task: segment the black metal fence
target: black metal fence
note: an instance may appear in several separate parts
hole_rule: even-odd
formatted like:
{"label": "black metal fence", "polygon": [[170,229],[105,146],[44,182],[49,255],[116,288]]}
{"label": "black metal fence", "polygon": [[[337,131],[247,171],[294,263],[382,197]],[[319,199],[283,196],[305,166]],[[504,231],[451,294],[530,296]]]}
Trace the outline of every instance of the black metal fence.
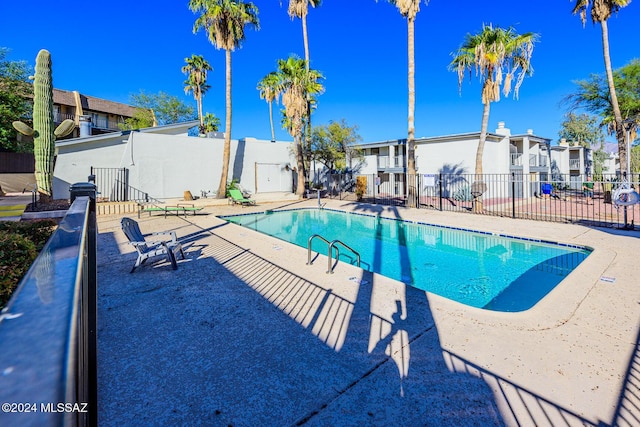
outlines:
{"label": "black metal fence", "polygon": [[[593,189],[585,191],[583,187],[588,178],[583,175],[555,174],[548,176],[534,174],[530,175],[513,173],[509,174],[423,174],[408,177],[402,174],[358,175],[333,174],[324,180],[330,198],[357,200],[369,203],[392,205],[499,216],[557,222],[577,223],[594,226],[640,229],[640,204],[625,206],[617,205],[612,199],[616,189],[620,188],[621,180],[615,175],[601,176],[592,181]],[[634,174],[628,182],[637,191],[640,187],[640,175]],[[362,182],[359,192],[356,187],[358,179]]]}
{"label": "black metal fence", "polygon": [[102,202],[106,201],[113,202],[118,202],[135,201],[140,203],[159,202],[151,197],[145,192],[134,187],[129,184],[129,170],[126,168],[105,168],[91,167],[90,174],[94,176],[98,194],[98,201]]}
{"label": "black metal fence", "polygon": [[72,425],[97,425],[97,343],[96,244],[97,240],[95,186],[89,182],[72,185],[71,192],[72,205],[0,314],[0,341],[2,345],[0,361],[3,371],[0,377],[0,400],[2,407],[0,414],[0,425],[26,425],[49,426]]}

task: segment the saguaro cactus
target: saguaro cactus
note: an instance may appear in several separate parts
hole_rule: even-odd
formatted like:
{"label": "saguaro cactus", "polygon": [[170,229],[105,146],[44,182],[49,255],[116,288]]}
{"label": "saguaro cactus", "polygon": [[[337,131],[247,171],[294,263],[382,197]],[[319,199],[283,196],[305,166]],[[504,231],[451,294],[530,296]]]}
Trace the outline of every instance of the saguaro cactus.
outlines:
{"label": "saguaro cactus", "polygon": [[35,160],[35,175],[37,187],[41,200],[53,198],[52,188],[54,165],[55,145],[54,140],[59,137],[63,137],[71,133],[75,127],[74,121],[68,119],[63,121],[58,127],[54,129],[53,105],[53,91],[51,61],[51,56],[49,52],[43,49],[38,54],[36,59],[35,76],[30,78],[34,80],[33,119],[33,128],[19,121],[13,122],[13,127],[19,132],[27,136],[33,136]]}

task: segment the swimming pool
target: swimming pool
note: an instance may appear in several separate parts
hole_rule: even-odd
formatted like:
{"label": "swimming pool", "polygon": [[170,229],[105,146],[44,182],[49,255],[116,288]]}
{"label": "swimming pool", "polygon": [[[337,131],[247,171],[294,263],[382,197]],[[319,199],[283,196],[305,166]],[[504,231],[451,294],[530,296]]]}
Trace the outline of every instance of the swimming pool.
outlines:
{"label": "swimming pool", "polygon": [[[461,229],[383,218],[375,216],[323,209],[297,209],[282,211],[226,216],[220,218],[306,248],[310,235],[319,234],[329,241],[340,240],[360,253],[363,268],[403,282],[407,284],[471,306],[496,311],[516,312],[530,309],[556,286],[591,253],[591,249],[587,248]],[[355,257],[348,250],[340,249],[340,261],[354,263]],[[315,239],[312,248],[316,252],[327,254],[327,244]]]}

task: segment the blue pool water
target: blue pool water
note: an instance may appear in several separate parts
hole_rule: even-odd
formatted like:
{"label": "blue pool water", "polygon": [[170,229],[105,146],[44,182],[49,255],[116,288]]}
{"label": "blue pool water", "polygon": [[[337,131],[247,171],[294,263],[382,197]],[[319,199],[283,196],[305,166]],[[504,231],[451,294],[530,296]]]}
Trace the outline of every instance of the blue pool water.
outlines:
{"label": "blue pool water", "polygon": [[[323,209],[298,209],[283,211],[227,216],[223,219],[306,248],[310,235],[319,234],[329,241],[340,240],[360,253],[363,268],[403,282],[410,285],[474,307],[498,311],[515,312],[529,309],[544,297],[590,254],[591,249],[457,229]],[[339,260],[355,264],[355,256],[341,247]],[[312,249],[327,255],[327,244],[315,239]]]}

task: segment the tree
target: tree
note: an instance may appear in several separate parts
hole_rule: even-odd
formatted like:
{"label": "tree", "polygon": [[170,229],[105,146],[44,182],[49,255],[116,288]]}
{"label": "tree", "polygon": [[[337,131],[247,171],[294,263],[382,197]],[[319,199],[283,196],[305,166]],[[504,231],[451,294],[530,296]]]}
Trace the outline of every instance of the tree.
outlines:
{"label": "tree", "polygon": [[517,34],[512,27],[505,29],[485,24],[478,34],[467,34],[464,42],[453,55],[453,59],[449,67],[453,71],[457,72],[460,92],[466,71],[471,73],[474,68],[482,84],[481,96],[483,105],[483,111],[481,129],[476,156],[475,172],[478,183],[474,192],[480,196],[474,196],[473,211],[478,212],[483,212],[481,193],[485,190],[482,181],[482,170],[483,151],[486,140],[491,101],[496,102],[500,100],[500,90],[507,97],[511,91],[513,86],[514,98],[518,99],[519,89],[526,75],[532,74],[531,60],[534,44],[539,36],[533,33]]}
{"label": "tree", "polygon": [[[389,0],[389,2],[397,7],[403,17],[407,18],[408,40],[408,133],[406,147],[407,145],[407,173],[409,178],[414,177],[416,173],[415,162],[415,61],[414,47],[415,43],[415,19],[418,12],[421,0]],[[410,206],[415,206],[416,190],[414,184],[408,184],[409,195],[408,193]],[[428,4],[428,0],[424,1]]]}
{"label": "tree", "polygon": [[597,117],[586,114],[577,115],[572,112],[566,114],[565,119],[561,124],[562,128],[559,132],[559,137],[571,141],[575,141],[581,146],[589,148],[602,145],[604,139],[604,135],[599,125]]}
{"label": "tree", "polygon": [[321,73],[313,69],[307,70],[306,61],[291,55],[287,60],[278,59],[278,93],[282,95],[285,117],[284,123],[289,132],[294,138],[296,150],[298,180],[296,194],[303,196],[305,188],[304,163],[304,149],[302,144],[304,124],[308,114],[310,114],[310,99],[323,92],[324,88],[319,81],[324,78]]}
{"label": "tree", "polygon": [[[321,0],[289,0],[288,13],[292,19],[296,17],[301,18],[303,33],[303,41],[305,54],[306,70],[309,71],[310,67],[310,59],[308,37],[307,26],[307,22],[306,18],[308,14],[309,6],[310,4],[313,8],[320,6]],[[306,137],[305,153],[310,155],[311,149],[311,113],[313,110],[312,100],[310,98],[308,101],[310,105],[308,106],[309,114],[307,115],[304,132]],[[304,172],[305,177],[309,177],[306,168]],[[307,163],[310,163],[310,158],[306,156]]]}
{"label": "tree", "polygon": [[211,113],[206,113],[206,114],[203,119],[203,130],[208,133],[209,132],[215,132],[219,130],[220,123],[220,119],[213,114]]}
{"label": "tree", "polygon": [[358,133],[358,126],[349,126],[344,118],[338,122],[332,121],[327,125],[318,126],[313,128],[312,134],[311,145],[312,157],[326,166],[329,171],[338,170],[345,170],[347,167],[347,160],[355,157],[359,157],[361,151],[353,145],[362,139]]}
{"label": "tree", "polygon": [[640,174],[640,145],[636,143],[635,145],[631,147],[631,171],[630,173]]}
{"label": "tree", "polygon": [[616,138],[618,142],[618,148],[621,170],[626,170],[627,159],[625,132],[623,125],[623,121],[618,102],[611,64],[609,49],[608,30],[608,26],[607,22],[611,15],[618,12],[622,8],[627,6],[632,0],[576,0],[576,4],[572,12],[574,15],[579,14],[584,28],[586,21],[587,12],[590,8],[590,14],[593,24],[600,23],[602,32],[602,37],[603,55],[611,105],[614,119]]}
{"label": "tree", "polygon": [[229,166],[232,117],[232,108],[231,89],[232,85],[231,70],[231,52],[238,48],[245,37],[245,26],[250,26],[259,29],[258,8],[251,2],[246,3],[241,1],[225,0],[189,0],[189,9],[201,15],[194,22],[193,32],[197,33],[200,29],[204,29],[210,42],[218,49],[225,49],[226,65],[226,105],[225,138],[223,153],[223,163],[220,182],[217,193],[217,198],[225,198]]}
{"label": "tree", "polygon": [[278,76],[275,72],[271,72],[264,77],[258,82],[257,89],[259,91],[261,99],[265,99],[268,104],[269,108],[269,115],[271,131],[271,141],[275,143],[275,135],[273,119],[273,103],[274,101],[278,102],[279,95],[277,91],[278,80]]}
{"label": "tree", "polygon": [[210,64],[205,60],[203,56],[193,54],[190,58],[185,58],[186,65],[182,67],[181,71],[189,77],[184,81],[185,86],[184,90],[186,94],[193,91],[194,99],[196,100],[201,130],[204,126],[204,121],[202,105],[202,98],[206,92],[210,89],[210,85],[206,84],[207,78],[207,72],[213,70]]}
{"label": "tree", "polygon": [[6,59],[10,52],[8,48],[0,47],[0,148],[5,150],[17,152],[27,152],[32,151],[32,143],[22,143],[16,139],[16,132],[11,123],[18,120],[30,119],[31,110],[31,106],[28,100],[32,92],[32,86],[28,81],[28,77],[30,73],[29,67],[25,61],[11,61]]}
{"label": "tree", "polygon": [[[591,74],[587,80],[579,80],[574,82],[578,87],[575,92],[565,97],[562,102],[572,111],[582,109],[599,116],[601,120],[599,125],[606,128],[610,134],[616,134],[616,122],[611,100],[607,77],[599,74]],[[623,122],[630,124],[631,141],[637,137],[637,130],[640,125],[640,59],[635,59],[622,67],[613,71],[613,79],[616,89],[618,104]],[[625,136],[625,149],[626,147],[626,134]]]}
{"label": "tree", "polygon": [[562,128],[559,132],[559,137],[574,142],[583,147],[592,149],[593,159],[593,171],[596,177],[602,177],[602,170],[604,162],[607,156],[604,150],[604,136],[597,117],[583,113],[579,115],[570,112],[566,114],[565,119],[561,124]]}
{"label": "tree", "polygon": [[135,125],[128,128],[131,129],[178,123],[193,120],[197,117],[193,107],[186,104],[177,97],[168,94],[161,91],[156,94],[148,94],[141,90],[140,93],[130,95],[130,104],[138,109],[131,120],[125,121],[125,125],[130,124]]}
{"label": "tree", "polygon": [[136,108],[133,116],[124,120],[124,123],[118,123],[119,130],[128,130],[141,129],[146,128],[153,127],[155,123],[155,118],[154,114],[152,110],[140,108]]}
{"label": "tree", "polygon": [[309,70],[310,64],[310,60],[308,38],[306,17],[307,17],[309,6],[316,7],[320,6],[322,0],[289,0],[288,13],[292,19],[296,17],[301,19],[303,31],[303,38],[305,57],[307,64],[306,68]]}

